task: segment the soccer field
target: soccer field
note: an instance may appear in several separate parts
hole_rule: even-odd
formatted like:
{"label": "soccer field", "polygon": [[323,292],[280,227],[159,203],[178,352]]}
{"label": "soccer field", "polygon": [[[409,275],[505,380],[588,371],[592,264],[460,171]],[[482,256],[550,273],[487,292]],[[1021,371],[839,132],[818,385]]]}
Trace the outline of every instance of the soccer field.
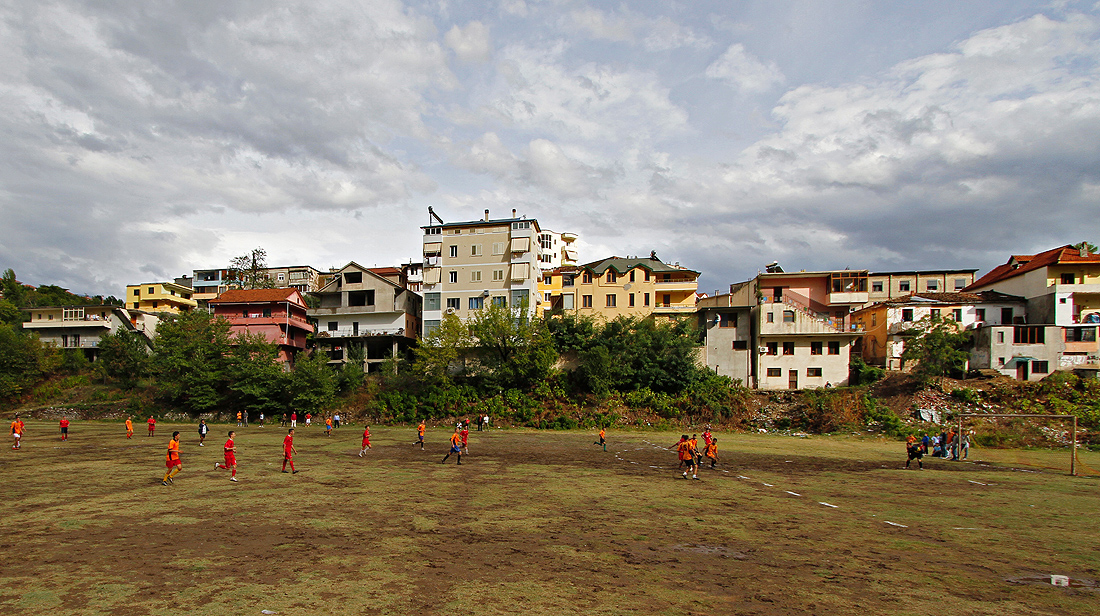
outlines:
{"label": "soccer field", "polygon": [[[1100,579],[1099,480],[1069,477],[1067,453],[972,449],[970,463],[925,459],[925,471],[904,470],[904,444],[872,439],[719,434],[721,465],[700,471],[701,482],[681,479],[672,447],[680,433],[609,431],[607,453],[593,445],[594,433],[509,430],[470,433],[470,455],[441,465],[451,428],[428,428],[426,452],[418,448],[413,428],[372,428],[372,450],[358,457],[362,426],[344,426],[328,438],[318,426],[296,430],[298,475],[280,473],[282,427],[238,428],[239,483],[231,483],[227,471],[215,470],[229,426],[213,425],[205,447],[200,449],[195,425],[159,423],[156,437],[148,438],[141,422],[132,441],[117,422],[74,422],[69,442],[59,442],[56,424],[31,421],[22,451],[0,448],[0,614],[284,614],[903,614],[1096,614],[1100,590],[1076,585]],[[169,487],[161,486],[166,446],[173,430],[181,430],[183,470]],[[1069,575],[1075,585],[1065,589],[1050,585],[1050,574]],[[1100,469],[1098,454],[1081,453],[1086,464]]]}

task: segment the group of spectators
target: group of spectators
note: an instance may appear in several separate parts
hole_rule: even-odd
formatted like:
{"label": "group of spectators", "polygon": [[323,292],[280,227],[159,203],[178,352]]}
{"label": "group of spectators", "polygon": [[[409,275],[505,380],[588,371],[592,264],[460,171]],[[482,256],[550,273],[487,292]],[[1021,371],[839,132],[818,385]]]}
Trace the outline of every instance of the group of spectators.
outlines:
{"label": "group of spectators", "polygon": [[[939,435],[922,434],[919,439],[914,435],[907,436],[907,449],[909,460],[918,459],[926,455],[957,461],[961,459],[967,459],[973,431],[957,433],[953,428],[943,430]],[[910,466],[908,460],[906,466]]]}

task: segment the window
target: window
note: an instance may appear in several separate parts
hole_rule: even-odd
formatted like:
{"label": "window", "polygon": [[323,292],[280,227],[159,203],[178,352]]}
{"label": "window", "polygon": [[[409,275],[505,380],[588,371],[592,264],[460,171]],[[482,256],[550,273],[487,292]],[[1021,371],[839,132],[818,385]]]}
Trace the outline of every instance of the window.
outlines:
{"label": "window", "polygon": [[629,280],[631,283],[635,282],[635,272],[636,271],[632,270],[629,273]]}
{"label": "window", "polygon": [[872,292],[881,293],[883,290],[883,282],[879,281],[875,282],[872,282]]}
{"label": "window", "polygon": [[650,272],[647,270],[645,270],[643,279],[646,283],[650,281]]}
{"label": "window", "polygon": [[828,344],[828,355],[840,355],[840,341],[830,341]]}
{"label": "window", "polygon": [[719,315],[719,327],[724,328],[736,327],[737,323],[737,315],[729,313],[724,313]]}
{"label": "window", "polygon": [[1062,273],[1061,276],[1061,284],[1074,284],[1075,280],[1074,274],[1070,273]]}
{"label": "window", "polygon": [[1001,324],[1012,324],[1014,316],[1013,310],[1010,306],[1009,308],[1001,308]]}
{"label": "window", "polygon": [[545,276],[543,281],[545,285],[551,285],[553,284],[553,280],[552,276]]}
{"label": "window", "polygon": [[356,291],[348,293],[348,306],[373,306],[375,303],[375,290],[368,290],[366,291]]}
{"label": "window", "polygon": [[278,273],[280,274],[277,274],[277,280],[280,282],[284,281],[285,277],[286,276],[282,273]]}
{"label": "window", "polygon": [[433,293],[424,293],[424,299],[423,310],[439,310],[441,303],[441,294],[437,292]]}
{"label": "window", "polygon": [[783,323],[795,323],[795,314],[793,310],[783,310]]}
{"label": "window", "polygon": [[330,331],[336,331],[338,328],[338,322],[328,322],[327,325],[327,330]]}
{"label": "window", "polygon": [[617,278],[616,274],[613,270],[609,269],[606,273],[606,282],[610,284],[616,283]]}
{"label": "window", "polygon": [[628,296],[628,303],[629,307],[634,307],[635,305],[635,294],[631,292]]}
{"label": "window", "polygon": [[574,309],[574,296],[572,293],[562,294],[562,308],[568,310]]}
{"label": "window", "polygon": [[242,311],[242,318],[249,318],[249,315],[248,308],[243,308]]}
{"label": "window", "polygon": [[975,310],[975,317],[977,321],[982,322],[986,321],[986,310],[983,308],[979,308]]}
{"label": "window", "polygon": [[913,321],[913,309],[902,309],[902,322],[909,322]]}
{"label": "window", "polygon": [[592,295],[582,295],[582,308],[592,308]]}
{"label": "window", "polygon": [[264,308],[262,312],[262,316],[265,318],[269,318],[273,315],[270,308]]}
{"label": "window", "polygon": [[774,313],[770,312],[766,314],[766,322],[769,323],[773,323],[774,321]]}
{"label": "window", "polygon": [[140,295],[140,289],[134,289],[133,294],[135,297],[139,297]]}
{"label": "window", "polygon": [[774,355],[772,356],[778,355],[778,343],[774,342],[769,342],[771,343],[767,343],[767,355]]}
{"label": "window", "polygon": [[582,275],[582,284],[592,284],[592,275],[591,271],[585,270]]}
{"label": "window", "polygon": [[877,325],[877,313],[872,313],[871,316],[871,323],[872,327],[878,326]]}
{"label": "window", "polygon": [[1003,357],[998,357],[999,365],[1003,367],[1005,365],[1006,359]]}
{"label": "window", "polygon": [[867,292],[867,276],[866,272],[852,272],[846,271],[841,273],[835,273],[830,275],[831,283],[831,291],[835,293],[842,292],[848,293],[855,292]]}
{"label": "window", "polygon": [[1096,327],[1074,327],[1065,329],[1065,342],[1095,342],[1097,338],[1096,334],[1097,332]]}
{"label": "window", "polygon": [[1045,328],[1041,326],[1016,326],[1014,329],[1014,344],[1045,344]]}
{"label": "window", "polygon": [[470,297],[468,301],[468,306],[470,310],[480,310],[484,308],[484,297],[480,296]]}
{"label": "window", "polygon": [[492,255],[503,255],[505,250],[504,251],[505,243],[503,242],[494,242],[492,245]]}
{"label": "window", "polygon": [[155,301],[153,302],[152,303],[152,308],[154,308],[154,309],[159,307],[159,302]]}
{"label": "window", "polygon": [[348,272],[344,274],[344,282],[351,284],[357,284],[362,283],[362,272]]}
{"label": "window", "polygon": [[475,244],[471,246],[471,256],[483,256],[482,244]]}
{"label": "window", "polygon": [[1005,336],[1003,331],[999,331],[998,333],[997,331],[997,343],[1002,344],[1003,344],[1005,340]]}
{"label": "window", "polygon": [[513,222],[511,227],[513,230],[526,229],[530,229],[530,221],[521,221],[519,222]]}
{"label": "window", "polygon": [[795,342],[783,342],[783,355],[794,355],[795,351]]}
{"label": "window", "polygon": [[663,305],[666,307],[670,307],[672,304],[671,299],[671,295],[669,294],[663,294]]}
{"label": "window", "polygon": [[[133,307],[134,309],[138,309],[139,307],[139,303],[133,303]],[[50,317],[52,320],[52,315]]]}
{"label": "window", "polygon": [[[493,270],[493,278],[492,276],[493,281],[504,281],[504,270],[500,269],[501,270]],[[552,284],[548,281],[551,279],[547,278],[547,284]]]}
{"label": "window", "polygon": [[954,281],[954,288],[957,292],[961,290],[967,286],[967,280],[964,278],[955,278]]}
{"label": "window", "polygon": [[449,246],[449,257],[452,258],[457,258],[458,256],[458,246],[456,245],[453,245]]}
{"label": "window", "polygon": [[767,377],[782,377],[782,372],[781,368],[767,368]]}
{"label": "window", "polygon": [[440,235],[442,231],[442,227],[428,227],[425,232],[426,235]]}
{"label": "window", "polygon": [[747,350],[748,346],[748,340],[734,340],[732,345],[733,350]]}
{"label": "window", "polygon": [[471,282],[480,282],[482,279],[482,274],[480,270],[472,270],[471,273]]}
{"label": "window", "polygon": [[932,308],[934,309],[930,309],[930,316],[933,318],[939,318],[941,314],[941,313],[940,309]]}
{"label": "window", "polygon": [[646,307],[650,306],[650,297],[649,293],[644,293],[643,296],[643,306]]}
{"label": "window", "polygon": [[662,274],[662,282],[669,282],[671,279],[671,274]]}
{"label": "window", "polygon": [[934,292],[939,290],[938,280],[930,280],[926,281],[926,291]]}
{"label": "window", "polygon": [[807,377],[822,377],[822,368],[818,367],[810,367],[812,368],[807,368],[806,373]]}
{"label": "window", "polygon": [[457,271],[450,271],[449,274],[449,283],[454,284],[456,284],[458,279],[458,275]]}
{"label": "window", "polygon": [[552,299],[552,293],[550,292],[545,292],[544,295],[544,300],[549,303]]}
{"label": "window", "polygon": [[152,294],[156,291],[154,291],[154,287],[149,287],[148,289],[148,293],[151,294]]}
{"label": "window", "polygon": [[548,234],[539,234],[539,242],[541,249],[548,250],[552,248],[552,236]]}
{"label": "window", "polygon": [[616,307],[616,294],[607,294],[606,297],[606,307]]}
{"label": "window", "polygon": [[446,302],[447,308],[451,309],[456,310],[460,309],[460,298],[456,297],[447,298]]}
{"label": "window", "polygon": [[563,287],[570,287],[574,286],[574,276],[568,275],[562,275],[562,283]]}
{"label": "window", "polygon": [[1040,361],[1036,360],[1031,362],[1032,370],[1032,374],[1044,374],[1048,373],[1048,361]]}
{"label": "window", "polygon": [[962,322],[963,318],[963,313],[962,309],[953,309],[953,319],[957,322]]}
{"label": "window", "polygon": [[823,355],[823,343],[819,341],[810,343],[810,355]]}
{"label": "window", "polygon": [[492,305],[496,307],[505,308],[507,307],[507,297],[503,296],[494,296],[492,299]]}
{"label": "window", "polygon": [[911,288],[911,281],[907,280],[899,281],[899,291],[905,292],[909,292]]}

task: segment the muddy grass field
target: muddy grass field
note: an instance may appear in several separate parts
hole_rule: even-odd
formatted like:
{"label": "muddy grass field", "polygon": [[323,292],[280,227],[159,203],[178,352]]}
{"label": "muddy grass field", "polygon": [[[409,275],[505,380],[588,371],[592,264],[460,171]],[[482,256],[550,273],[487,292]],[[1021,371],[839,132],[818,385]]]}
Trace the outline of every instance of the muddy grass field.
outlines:
{"label": "muddy grass field", "polygon": [[[130,441],[117,423],[75,422],[68,442],[59,442],[56,425],[31,421],[22,451],[0,450],[0,614],[310,614],[925,614],[1095,614],[1100,601],[1100,551],[1100,479],[1069,476],[1066,452],[972,450],[970,463],[926,459],[925,471],[905,470],[903,444],[854,438],[719,434],[722,465],[701,472],[701,481],[682,480],[671,447],[679,434],[647,432],[609,433],[606,453],[585,432],[474,431],[462,466],[441,463],[450,429],[431,427],[422,453],[410,428],[372,428],[373,451],[358,457],[362,427],[343,427],[327,438],[317,426],[296,430],[298,475],[280,473],[281,441],[286,431],[274,425],[238,429],[239,482],[231,483],[227,471],[214,471],[228,427],[216,424],[202,449],[194,425],[160,424],[155,438],[146,437],[143,423]],[[161,486],[167,440],[180,429],[184,467],[171,487]],[[1051,586],[1050,574],[1070,576],[1069,588]],[[1081,454],[1091,468],[1100,468],[1100,455]]]}

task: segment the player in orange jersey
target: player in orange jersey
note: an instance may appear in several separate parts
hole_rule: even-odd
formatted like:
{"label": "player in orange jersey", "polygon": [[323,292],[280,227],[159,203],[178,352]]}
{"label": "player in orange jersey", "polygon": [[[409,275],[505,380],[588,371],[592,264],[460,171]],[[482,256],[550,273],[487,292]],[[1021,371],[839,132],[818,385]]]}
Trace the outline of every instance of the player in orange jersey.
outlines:
{"label": "player in orange jersey", "polygon": [[425,424],[422,420],[417,427],[418,437],[418,441],[413,444],[419,444],[423,452],[424,448],[425,430]]}
{"label": "player in orange jersey", "polygon": [[601,425],[600,431],[598,435],[599,440],[593,443],[593,444],[602,446],[604,451],[606,451],[606,444],[605,437],[606,433],[604,428]]}
{"label": "player in orange jersey", "polygon": [[713,469],[718,461],[719,461],[717,453],[717,438],[712,436],[711,436],[705,447],[705,457],[710,460],[710,467]]}
{"label": "player in orange jersey", "polygon": [[167,449],[166,462],[167,470],[161,484],[166,486],[173,482],[173,477],[179,473],[182,469],[182,462],[180,458],[180,454],[179,431],[174,431]]}
{"label": "player in orange jersey", "polygon": [[450,449],[446,456],[441,460],[441,464],[446,462],[452,453],[457,455],[457,464],[461,465],[461,456],[462,452],[461,447],[461,442],[460,429],[456,426],[455,430],[450,439]]}
{"label": "player in orange jersey", "polygon": [[362,442],[362,448],[359,454],[359,457],[363,457],[363,455],[367,450],[371,449],[370,438],[370,433],[369,424],[365,426]]}
{"label": "player in orange jersey", "polygon": [[21,448],[21,442],[25,429],[24,423],[19,419],[19,414],[15,414],[13,421],[11,424],[11,433],[14,441],[12,449],[17,450]]}
{"label": "player in orange jersey", "polygon": [[127,439],[131,439],[134,432],[131,417],[128,416],[125,422],[125,425],[127,433]]}
{"label": "player in orange jersey", "polygon": [[326,436],[330,436],[333,429],[333,418],[329,417],[324,419],[325,430]]}
{"label": "player in orange jersey", "polygon": [[286,467],[289,462],[292,474],[295,474],[300,471],[295,470],[293,462],[293,455],[297,452],[293,444],[294,428],[290,428],[287,435],[284,439],[283,443],[284,457],[282,468],[283,473],[287,472]]}
{"label": "player in orange jersey", "polygon": [[695,457],[696,453],[687,435],[683,435],[677,447],[678,456],[682,464],[687,464],[687,469],[683,474],[683,478],[687,478],[688,471],[692,472],[693,479],[698,480],[696,461]]}
{"label": "player in orange jersey", "polygon": [[228,438],[224,446],[224,464],[219,463],[215,463],[214,470],[223,469],[232,471],[230,481],[237,481],[236,477],[237,467],[235,456],[236,447],[234,441],[235,431],[228,431]]}

